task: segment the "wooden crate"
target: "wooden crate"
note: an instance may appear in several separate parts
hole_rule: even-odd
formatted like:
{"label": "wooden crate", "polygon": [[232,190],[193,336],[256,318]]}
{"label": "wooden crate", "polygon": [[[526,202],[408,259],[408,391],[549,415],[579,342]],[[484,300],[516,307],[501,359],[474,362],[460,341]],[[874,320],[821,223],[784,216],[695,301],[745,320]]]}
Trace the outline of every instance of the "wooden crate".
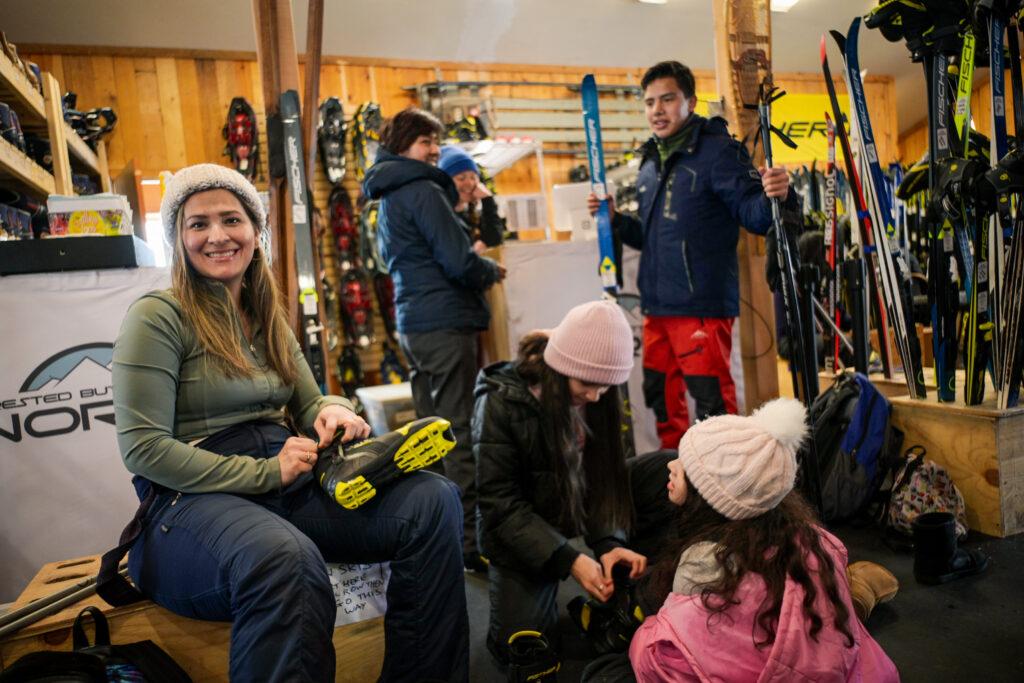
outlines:
{"label": "wooden crate", "polygon": [[[0,668],[6,667],[26,653],[39,650],[72,650],[71,626],[76,615],[87,605],[98,606],[108,618],[112,643],[128,643],[148,639],[160,646],[198,683],[227,681],[230,623],[195,620],[176,615],[148,601],[119,608],[112,607],[94,595],[13,634],[0,642]],[[384,651],[383,616],[336,628],[333,639],[338,663],[336,682],[355,683],[376,680],[380,674]],[[98,555],[44,565],[12,606],[14,610],[35,599],[51,594],[99,571]]]}
{"label": "wooden crate", "polygon": [[[927,449],[927,456],[947,469],[965,498],[969,527],[989,535],[1003,537],[1024,531],[1024,407],[1002,411],[996,409],[992,391],[987,392],[990,398],[980,406],[964,407],[961,393],[957,403],[939,403],[933,390],[926,400],[913,400],[906,396],[893,398],[892,424],[904,432],[904,448],[920,444]],[[962,390],[961,380],[957,385]]]}

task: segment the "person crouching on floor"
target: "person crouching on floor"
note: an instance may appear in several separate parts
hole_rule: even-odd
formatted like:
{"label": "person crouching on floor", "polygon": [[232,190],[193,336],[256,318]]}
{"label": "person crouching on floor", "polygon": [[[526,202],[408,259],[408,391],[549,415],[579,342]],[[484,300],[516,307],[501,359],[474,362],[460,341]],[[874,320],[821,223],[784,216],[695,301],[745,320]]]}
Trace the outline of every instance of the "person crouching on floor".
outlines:
{"label": "person crouching on floor", "polygon": [[804,405],[791,399],[777,399],[747,417],[728,415],[709,418],[688,430],[679,445],[679,457],[670,463],[669,499],[679,507],[679,540],[670,561],[655,566],[651,581],[661,581],[668,596],[659,611],[645,620],[632,639],[629,655],[638,681],[729,680],[899,681],[897,669],[856,617],[846,573],[847,553],[841,541],[820,526],[803,496],[793,490],[797,470],[796,451],[808,434]]}
{"label": "person crouching on floor", "polygon": [[[518,667],[530,681],[557,666],[554,628],[558,618],[556,600],[559,583],[570,575],[588,594],[604,603],[616,590],[611,569],[623,563],[633,577],[645,570],[647,557],[636,550],[658,545],[644,542],[648,531],[659,534],[667,528],[673,509],[664,498],[668,461],[676,456],[673,451],[652,453],[625,461],[622,436],[622,403],[618,388],[628,377],[633,366],[634,338],[626,318],[616,304],[606,301],[583,304],[571,309],[555,329],[527,334],[521,341],[517,360],[488,366],[478,376],[473,422],[473,448],[477,463],[479,537],[483,553],[489,558],[490,624],[486,644],[499,663]],[[582,534],[597,559],[575,549],[568,540]]]}

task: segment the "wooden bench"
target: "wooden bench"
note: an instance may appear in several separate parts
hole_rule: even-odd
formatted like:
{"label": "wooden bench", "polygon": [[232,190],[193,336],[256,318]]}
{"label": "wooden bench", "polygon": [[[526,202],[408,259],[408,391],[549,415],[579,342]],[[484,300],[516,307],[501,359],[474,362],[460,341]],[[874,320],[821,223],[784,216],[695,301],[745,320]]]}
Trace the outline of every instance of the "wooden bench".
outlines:
{"label": "wooden bench", "polygon": [[[78,612],[87,605],[98,606],[108,618],[112,643],[127,643],[148,639],[160,646],[198,683],[227,681],[231,623],[195,620],[179,616],[148,601],[119,608],[112,607],[97,596],[93,595],[0,640],[0,665],[6,667],[26,653],[39,650],[72,650],[71,626]],[[336,682],[357,683],[376,680],[380,674],[384,651],[383,616],[335,628],[333,640],[337,658]],[[44,565],[11,607],[17,609],[36,599],[52,594],[98,572],[99,556],[88,556]]]}

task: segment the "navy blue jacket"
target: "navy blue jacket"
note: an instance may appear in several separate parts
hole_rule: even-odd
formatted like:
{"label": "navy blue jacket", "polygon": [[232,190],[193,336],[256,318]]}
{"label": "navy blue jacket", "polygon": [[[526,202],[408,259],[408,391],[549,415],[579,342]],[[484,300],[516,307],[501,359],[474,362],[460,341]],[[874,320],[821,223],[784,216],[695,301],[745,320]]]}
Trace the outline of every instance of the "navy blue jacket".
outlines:
{"label": "navy blue jacket", "polygon": [[465,228],[453,210],[458,195],[451,178],[438,168],[422,162],[395,155],[381,149],[374,164],[367,172],[363,187],[364,193],[372,199],[381,199],[378,221],[378,237],[381,254],[394,281],[397,327],[400,333],[418,333],[446,329],[487,329],[490,315],[482,293],[498,279],[497,265],[491,260],[481,257],[473,251]]}
{"label": "navy blue jacket", "polygon": [[[641,251],[638,281],[643,313],[651,316],[734,317],[739,314],[739,295],[737,246],[740,224],[755,234],[765,234],[772,225],[770,201],[764,194],[760,176],[743,145],[731,137],[722,118],[707,119],[694,115],[696,120],[687,124],[700,127],[683,147],[668,157],[663,170],[655,140],[648,141],[642,149],[644,155],[638,178],[639,219],[616,212],[613,226],[624,243]],[[796,202],[795,194],[791,191],[786,204]]]}

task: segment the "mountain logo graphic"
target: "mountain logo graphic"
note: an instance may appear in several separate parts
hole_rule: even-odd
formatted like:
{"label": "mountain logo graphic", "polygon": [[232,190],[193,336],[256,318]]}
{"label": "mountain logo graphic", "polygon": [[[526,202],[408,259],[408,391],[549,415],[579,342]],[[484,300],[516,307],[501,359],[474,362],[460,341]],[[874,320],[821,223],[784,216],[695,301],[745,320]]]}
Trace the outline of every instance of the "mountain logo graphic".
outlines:
{"label": "mountain logo graphic", "polygon": [[112,362],[113,344],[108,342],[94,342],[67,348],[46,359],[30,373],[19,389],[20,392],[33,392],[59,383],[86,365],[103,368],[109,372]]}

